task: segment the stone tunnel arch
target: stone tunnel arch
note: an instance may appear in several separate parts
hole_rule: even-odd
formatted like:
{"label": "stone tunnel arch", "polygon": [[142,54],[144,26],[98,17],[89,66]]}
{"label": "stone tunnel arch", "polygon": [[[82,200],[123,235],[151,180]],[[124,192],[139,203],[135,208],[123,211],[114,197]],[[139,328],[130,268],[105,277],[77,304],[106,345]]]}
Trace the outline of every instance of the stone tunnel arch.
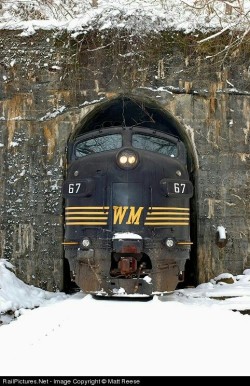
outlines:
{"label": "stone tunnel arch", "polygon": [[[141,126],[152,129],[156,129],[177,137],[184,143],[187,151],[187,166],[190,177],[194,187],[194,194],[190,201],[191,211],[191,239],[193,243],[190,260],[186,264],[186,277],[185,282],[181,286],[197,285],[197,231],[196,208],[196,198],[195,188],[197,180],[198,158],[188,127],[186,128],[168,111],[152,99],[148,98],[129,95],[120,95],[101,103],[85,116],[76,127],[69,137],[67,145],[67,159],[70,160],[74,141],[83,134],[96,130],[101,130],[113,126],[122,126],[130,127]],[[69,277],[67,262],[64,274],[66,276],[65,285],[67,288],[68,284],[67,277]]]}

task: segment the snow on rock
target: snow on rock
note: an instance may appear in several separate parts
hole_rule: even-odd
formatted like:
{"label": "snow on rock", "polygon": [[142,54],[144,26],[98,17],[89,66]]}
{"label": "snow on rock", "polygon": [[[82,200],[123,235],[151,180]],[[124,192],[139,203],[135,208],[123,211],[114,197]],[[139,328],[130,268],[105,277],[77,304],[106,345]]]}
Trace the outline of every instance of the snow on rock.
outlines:
{"label": "snow on rock", "polygon": [[158,32],[168,29],[172,29],[186,33],[197,31],[205,32],[218,29],[224,31],[231,29],[247,29],[249,24],[248,14],[250,7],[250,1],[246,0],[239,7],[238,0],[230,1],[231,12],[227,12],[228,2],[219,0],[206,3],[201,0],[134,0],[130,2],[123,0],[115,3],[111,0],[99,0],[96,7],[92,6],[92,1],[72,0],[52,0],[48,2],[32,2],[24,7],[23,0],[16,0],[14,8],[12,1],[5,1],[1,4],[0,15],[0,29],[23,29],[21,36],[30,36],[39,29],[47,30],[52,29],[56,31],[65,30],[72,32],[76,37],[78,33],[85,33],[94,29],[102,31],[110,29],[126,29],[133,35],[140,33],[141,36],[151,31]]}
{"label": "snow on rock", "polygon": [[40,306],[46,301],[52,302],[55,300],[65,299],[68,296],[65,294],[60,292],[56,293],[49,292],[33,286],[26,284],[15,276],[15,274],[10,270],[14,268],[11,263],[4,259],[0,259],[0,314],[10,311],[14,312],[22,308],[27,308],[32,309],[36,307]]}
{"label": "snow on rock", "polygon": [[246,302],[249,304],[247,309],[250,309],[250,272],[246,276],[246,274],[234,276],[229,273],[223,273],[210,280],[211,281],[207,283],[203,283],[199,285],[195,288],[189,288],[178,290],[177,289],[176,294],[180,294],[184,295],[188,297],[201,298],[218,298],[243,297],[248,297],[249,300]]}
{"label": "snow on rock", "polygon": [[231,284],[235,282],[235,279],[233,275],[229,273],[223,273],[213,279],[216,283],[222,282],[223,283]]}

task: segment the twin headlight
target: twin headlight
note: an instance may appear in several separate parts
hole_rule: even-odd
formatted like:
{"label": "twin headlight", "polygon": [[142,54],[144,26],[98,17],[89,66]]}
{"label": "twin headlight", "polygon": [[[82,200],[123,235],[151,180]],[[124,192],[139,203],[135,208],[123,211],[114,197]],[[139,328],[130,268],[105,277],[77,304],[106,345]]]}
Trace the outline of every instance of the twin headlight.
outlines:
{"label": "twin headlight", "polygon": [[124,149],[118,153],[117,156],[117,162],[119,166],[120,167],[124,169],[130,169],[135,168],[139,161],[139,158],[137,153],[130,149]]}

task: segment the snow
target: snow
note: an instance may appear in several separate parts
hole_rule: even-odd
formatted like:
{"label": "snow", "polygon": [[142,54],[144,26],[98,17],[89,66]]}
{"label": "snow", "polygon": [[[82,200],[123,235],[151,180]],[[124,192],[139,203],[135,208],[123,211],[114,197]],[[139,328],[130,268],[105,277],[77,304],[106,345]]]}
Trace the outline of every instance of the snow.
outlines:
{"label": "snow", "polygon": [[[1,325],[0,330],[1,354],[0,365],[0,376],[20,377],[25,376],[89,376],[93,377],[104,376],[197,376],[250,376],[248,353],[250,342],[250,316],[231,310],[250,310],[250,270],[245,270],[242,275],[234,276],[233,284],[218,282],[214,279],[195,288],[189,288],[175,291],[164,296],[153,296],[152,301],[142,298],[114,299],[110,300],[103,298],[98,300],[81,292],[71,295],[60,293],[52,293],[26,284],[16,277],[12,271],[14,267],[6,260],[2,259],[0,263],[0,312],[7,317],[6,311],[13,311],[15,317],[10,323]],[[223,273],[216,278],[221,279],[231,277],[231,273]],[[222,296],[226,300],[219,300]]]}
{"label": "snow", "polygon": [[[0,17],[0,29],[13,29],[22,30],[21,36],[30,36],[40,29],[59,31],[66,30],[72,33],[75,37],[80,33],[85,33],[96,28],[100,31],[111,29],[125,29],[136,36],[139,32],[141,36],[151,31],[158,32],[168,29],[172,29],[186,33],[195,32],[203,32],[214,30],[213,36],[218,36],[221,32],[231,29],[238,29],[247,30],[249,24],[248,13],[250,9],[250,1],[246,0],[242,1],[233,0],[229,2],[218,0],[209,1],[199,0],[135,0],[131,1],[121,0],[115,3],[111,0],[98,0],[98,6],[94,7],[91,1],[85,0],[53,0],[40,2],[36,1],[10,0],[1,2]],[[226,10],[231,5],[231,13]],[[208,37],[200,41],[207,41]]]}
{"label": "snow", "polygon": [[41,305],[46,301],[50,303],[55,300],[67,298],[67,295],[60,293],[51,293],[43,290],[36,287],[27,285],[15,276],[15,275],[10,269],[14,269],[13,265],[6,260],[1,258],[0,263],[0,314],[9,311],[14,311],[17,317],[21,311],[20,310],[27,308],[32,309]]}
{"label": "snow", "polygon": [[139,235],[131,232],[118,232],[113,235],[113,239],[134,239],[139,240],[137,239],[141,239],[143,238]]}
{"label": "snow", "polygon": [[224,227],[222,226],[218,226],[217,229],[218,234],[219,232],[219,236],[220,240],[224,240],[228,237],[226,237],[226,233],[227,233]]}
{"label": "snow", "polygon": [[221,225],[220,224],[217,228],[217,233],[218,231],[220,240],[226,240],[227,236],[226,235],[227,232],[225,228]]}

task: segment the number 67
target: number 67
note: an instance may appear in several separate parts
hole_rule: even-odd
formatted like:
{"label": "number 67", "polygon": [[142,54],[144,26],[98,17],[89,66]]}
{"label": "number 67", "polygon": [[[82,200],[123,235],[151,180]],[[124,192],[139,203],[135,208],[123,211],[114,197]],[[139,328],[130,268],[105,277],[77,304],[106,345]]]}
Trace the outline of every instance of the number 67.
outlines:
{"label": "number 67", "polygon": [[174,192],[177,193],[184,193],[186,184],[184,183],[174,183]]}
{"label": "number 67", "polygon": [[79,189],[80,189],[81,183],[70,183],[68,187],[68,193],[71,194],[76,193],[74,194],[78,193]]}

